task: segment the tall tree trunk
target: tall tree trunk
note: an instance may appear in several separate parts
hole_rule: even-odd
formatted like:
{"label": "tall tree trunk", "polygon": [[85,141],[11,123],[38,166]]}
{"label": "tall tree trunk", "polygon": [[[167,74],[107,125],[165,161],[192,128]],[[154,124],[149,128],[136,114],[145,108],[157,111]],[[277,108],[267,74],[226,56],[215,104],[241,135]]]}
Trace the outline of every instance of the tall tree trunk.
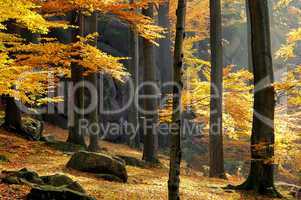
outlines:
{"label": "tall tree trunk", "polygon": [[185,27],[186,5],[186,0],[178,0],[177,16],[176,33],[174,52],[174,58],[173,71],[174,69],[173,78],[174,83],[173,92],[173,107],[172,122],[177,124],[172,130],[171,135],[170,160],[170,167],[168,185],[169,196],[169,200],[180,200],[179,194],[180,174],[181,152],[181,109],[180,111],[181,105],[181,92],[183,84],[181,78],[182,69],[183,61],[183,43],[185,36]]}
{"label": "tall tree trunk", "polygon": [[[95,107],[88,115],[88,120],[92,128],[95,124],[99,125],[98,105],[98,90],[94,91],[90,91],[92,92],[90,95],[91,101],[88,103],[92,103],[94,98],[94,101],[96,101],[96,105],[93,106]],[[90,137],[90,143],[88,147],[88,150],[93,152],[97,152],[101,150],[98,139],[99,139],[99,134],[98,130],[92,130],[91,134],[90,132],[88,133]],[[91,17],[90,23],[91,23],[90,29],[90,33],[93,33],[98,32],[97,19],[97,13],[93,13]],[[97,86],[97,73],[93,73],[86,78],[87,81],[92,84],[96,90]],[[97,47],[97,39],[95,39],[93,46]]]}
{"label": "tall tree trunk", "polygon": [[[169,0],[168,0],[163,4],[159,5],[158,16],[158,25],[166,29],[166,31],[165,38],[160,39],[159,42],[160,46],[158,48],[158,64],[160,72],[160,74],[161,84],[164,85],[164,83],[167,83],[172,81],[172,59],[171,44],[172,46],[171,39],[170,27],[169,12]],[[165,95],[172,92],[172,88],[164,86],[166,87],[162,87],[162,94]]]}
{"label": "tall tree trunk", "polygon": [[210,171],[209,173],[210,177],[225,178],[224,166],[223,139],[223,135],[222,114],[223,110],[222,106],[223,86],[223,62],[222,39],[222,25],[221,8],[221,4],[220,0],[210,0],[210,33],[211,55],[211,88],[210,111],[210,119],[209,142],[209,148],[210,154],[209,159]]}
{"label": "tall tree trunk", "polygon": [[[133,100],[132,101],[131,104],[129,108],[128,119],[129,124],[133,126],[134,129],[127,130],[130,131],[128,136],[129,138],[128,142],[129,146],[133,147],[134,148],[139,148],[140,146],[140,137],[138,129],[139,121],[139,117],[138,110],[136,105],[138,102],[138,95],[136,95],[136,90],[138,86],[139,82],[139,40],[138,35],[133,29],[130,34],[129,41],[129,52],[131,59],[130,61],[129,72],[131,75],[132,84],[134,84],[130,88],[129,98]],[[130,0],[130,3],[134,3],[134,0]]]}
{"label": "tall tree trunk", "polygon": [[251,0],[245,0],[246,12],[246,16],[247,22],[246,20],[247,34],[247,41],[248,57],[248,68],[249,72],[253,72],[253,68],[252,65],[253,67],[252,58],[252,47],[251,42],[252,44],[251,37],[252,37],[251,32],[251,23],[249,7],[249,1]]}
{"label": "tall tree trunk", "polygon": [[[77,65],[73,63],[71,67],[71,78],[73,86],[73,90],[76,86],[77,87],[76,91],[72,92],[73,96],[69,97],[72,98],[72,103],[70,107],[70,111],[71,115],[69,115],[69,135],[67,141],[67,142],[80,145],[86,146],[84,135],[85,134],[83,129],[81,128],[80,124],[80,120],[85,118],[84,117],[84,94],[85,96],[84,89],[83,74],[84,70],[82,67]],[[80,36],[84,36],[84,29],[85,25],[84,22],[85,18],[83,14],[79,14],[78,21],[79,19],[78,25],[79,23],[79,34]],[[76,107],[77,109],[73,108]]]}
{"label": "tall tree trunk", "polygon": [[274,146],[275,142],[274,129],[275,92],[273,85],[274,79],[272,59],[271,50],[268,2],[267,0],[253,0],[249,2],[249,9],[251,18],[252,42],[252,51],[255,92],[254,97],[254,106],[253,123],[251,141],[251,167],[249,175],[246,182],[236,188],[238,189],[253,190],[257,193],[274,197],[282,197],[275,188],[274,183]]}
{"label": "tall tree trunk", "polygon": [[[158,115],[157,111],[158,107],[157,99],[153,98],[145,98],[144,103],[144,110],[148,112],[144,114],[146,127],[144,127],[145,131],[144,136],[143,160],[148,161],[146,162],[154,163],[158,162],[157,155],[156,139],[157,135],[157,129]],[[143,39],[144,67],[144,82],[152,83],[153,84],[157,84],[156,74],[155,57],[155,50],[154,46],[151,42],[146,39]],[[154,96],[155,95],[159,95],[154,87],[149,85],[144,87],[144,95]],[[144,15],[153,18],[154,16],[154,11],[153,4],[149,3],[148,9],[143,9],[142,11]]]}

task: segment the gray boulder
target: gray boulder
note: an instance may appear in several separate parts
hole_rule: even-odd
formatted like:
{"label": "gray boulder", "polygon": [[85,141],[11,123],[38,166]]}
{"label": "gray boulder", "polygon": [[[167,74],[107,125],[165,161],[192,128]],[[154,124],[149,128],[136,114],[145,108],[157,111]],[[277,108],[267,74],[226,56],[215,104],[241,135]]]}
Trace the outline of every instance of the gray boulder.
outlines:
{"label": "gray boulder", "polygon": [[113,175],[119,178],[124,182],[127,182],[128,177],[126,169],[125,163],[122,159],[101,153],[93,153],[84,151],[80,151],[80,152],[75,153],[67,164],[67,167],[70,168],[81,171],[86,172],[98,174],[104,174]]}

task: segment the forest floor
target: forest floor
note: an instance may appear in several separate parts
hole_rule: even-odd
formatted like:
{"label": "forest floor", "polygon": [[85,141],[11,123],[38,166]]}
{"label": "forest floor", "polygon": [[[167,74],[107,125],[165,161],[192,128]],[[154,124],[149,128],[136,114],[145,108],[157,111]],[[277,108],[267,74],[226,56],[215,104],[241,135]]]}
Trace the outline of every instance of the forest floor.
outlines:
{"label": "forest floor", "polygon": [[[63,153],[52,148],[41,142],[34,142],[28,141],[4,130],[0,130],[0,155],[4,155],[9,158],[10,162],[0,162],[0,171],[5,170],[18,170],[25,167],[30,170],[36,171],[40,175],[50,175],[59,173],[67,175],[81,184],[87,191],[92,196],[99,200],[146,200],[150,199],[155,200],[163,200],[167,199],[167,190],[168,170],[169,160],[165,155],[160,155],[160,160],[163,165],[159,168],[143,168],[127,166],[129,178],[127,183],[120,183],[110,182],[97,178],[90,174],[80,172],[68,169],[65,166],[71,155]],[[194,170],[188,170],[182,167],[180,192],[182,199],[187,200],[250,200],[258,200],[269,199],[265,197],[256,197],[251,193],[232,191],[227,191],[221,188],[229,184],[238,184],[244,180],[233,175],[226,180],[211,179]],[[13,200],[24,199],[30,188],[26,186],[12,185],[8,185],[0,183],[0,200]],[[141,158],[141,152],[131,149],[125,145],[115,144],[101,141],[101,146],[111,153]],[[47,125],[45,130],[46,134],[54,134],[57,140],[65,140],[67,135],[66,131],[62,129]],[[280,190],[282,194],[286,195],[287,199],[295,199],[288,194],[289,191]]]}

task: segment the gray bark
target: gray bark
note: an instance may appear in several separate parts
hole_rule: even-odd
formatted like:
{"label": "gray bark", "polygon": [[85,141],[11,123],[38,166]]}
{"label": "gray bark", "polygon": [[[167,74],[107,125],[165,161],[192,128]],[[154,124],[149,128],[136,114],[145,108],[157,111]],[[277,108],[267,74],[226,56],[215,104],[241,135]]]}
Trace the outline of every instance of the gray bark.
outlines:
{"label": "gray bark", "polygon": [[[158,66],[160,73],[161,85],[163,86],[165,82],[166,83],[172,81],[172,57],[171,44],[172,46],[171,39],[170,25],[169,16],[169,0],[167,0],[163,5],[162,3],[159,7],[158,14],[158,25],[166,29],[167,33],[165,34],[165,38],[159,39],[158,56]],[[171,87],[162,87],[162,94],[164,95],[172,92],[172,88]]]}
{"label": "gray bark", "polygon": [[210,171],[209,173],[210,177],[225,178],[224,166],[223,139],[223,133],[222,114],[223,110],[222,106],[223,84],[223,61],[222,38],[222,25],[221,8],[221,4],[220,0],[210,0],[210,32],[211,54],[211,88],[210,111],[210,119],[209,142],[209,159]]}
{"label": "gray bark", "polygon": [[[145,98],[143,104],[144,110],[148,112],[144,114],[144,118],[147,125],[144,131],[144,139],[143,160],[149,162],[154,163],[158,162],[157,155],[157,148],[156,144],[158,135],[157,134],[156,126],[158,121],[158,115],[157,111],[158,107],[157,99],[153,98],[154,99]],[[157,83],[156,75],[155,56],[155,49],[154,44],[147,40],[148,39],[143,39],[143,47],[144,69],[143,78],[144,76],[144,82],[147,82],[155,84]],[[146,16],[153,18],[154,16],[154,10],[153,5],[154,4],[150,3],[148,8],[141,11]],[[143,87],[144,95],[158,95],[154,87],[148,86]]]}
{"label": "gray bark", "polygon": [[[73,87],[80,82],[81,86],[73,93],[73,96],[71,96],[72,100],[72,106],[70,106],[71,111],[71,115],[69,116],[69,120],[73,119],[72,120],[71,124],[69,126],[69,135],[67,141],[67,142],[75,144],[82,145],[86,147],[86,145],[84,137],[84,130],[81,129],[79,121],[84,118],[84,90],[83,77],[83,73],[84,71],[82,67],[77,65],[73,63],[71,67],[71,78],[73,85]],[[80,36],[84,36],[84,26],[85,26],[84,22],[85,18],[83,14],[79,14],[79,34]],[[82,111],[81,113],[77,112],[76,111],[74,107],[75,106]]]}
{"label": "gray bark", "polygon": [[236,187],[237,189],[252,190],[260,194],[275,197],[282,197],[275,188],[274,183],[274,147],[275,143],[274,126],[275,94],[275,90],[273,86],[274,80],[270,35],[270,28],[268,4],[268,0],[253,0],[249,2],[249,8],[251,20],[252,48],[252,55],[255,91],[254,98],[254,106],[253,123],[251,139],[251,167],[249,175],[246,181],[241,185]]}
{"label": "gray bark", "polygon": [[[91,130],[94,132],[90,132],[88,133],[90,138],[90,143],[88,147],[88,150],[92,152],[97,152],[101,150],[98,139],[99,139],[99,133],[95,130]],[[87,118],[88,118],[90,125],[93,124],[99,124],[98,105],[96,105],[95,104],[95,108],[89,113],[88,114]],[[89,32],[92,33],[94,33],[98,31],[97,22],[97,13],[93,13],[91,17],[89,17],[90,19],[90,28]],[[91,73],[86,79],[86,81],[90,82],[94,87],[96,90],[97,88],[97,80],[98,74],[96,73]],[[91,95],[90,93],[90,98],[96,100],[98,104],[98,100],[99,100],[97,92],[98,90],[94,91],[92,91]],[[95,39],[95,41],[90,45],[97,47],[97,39]]]}
{"label": "gray bark", "polygon": [[[133,147],[134,148],[139,148],[140,146],[140,137],[139,132],[137,127],[139,123],[139,116],[136,104],[138,103],[138,97],[135,92],[139,83],[139,42],[138,35],[133,29],[130,34],[129,41],[129,52],[131,59],[130,61],[129,72],[131,75],[131,80],[133,84],[130,91],[129,96],[132,100],[131,104],[129,108],[128,119],[129,124],[133,126],[135,130],[127,130],[129,131],[133,131],[128,133],[128,138],[129,136],[128,142],[129,146]],[[130,3],[134,3],[134,0],[130,0]]]}

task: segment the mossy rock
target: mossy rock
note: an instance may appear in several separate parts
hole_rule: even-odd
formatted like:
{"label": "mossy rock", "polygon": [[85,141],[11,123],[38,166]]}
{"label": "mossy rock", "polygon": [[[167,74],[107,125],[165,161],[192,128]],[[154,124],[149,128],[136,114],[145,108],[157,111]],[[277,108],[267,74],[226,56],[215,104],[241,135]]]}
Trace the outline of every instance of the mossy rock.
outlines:
{"label": "mossy rock", "polygon": [[96,200],[96,199],[87,195],[83,193],[78,192],[71,190],[64,186],[60,187],[55,187],[47,185],[48,186],[45,186],[33,187],[27,197],[27,200]]}
{"label": "mossy rock", "polygon": [[20,184],[26,182],[34,184],[43,184],[43,182],[42,180],[36,172],[28,170],[29,169],[24,168],[18,171],[3,171],[2,174],[7,175],[1,180],[5,183],[10,184]]}
{"label": "mossy rock", "polygon": [[128,177],[125,164],[124,160],[123,163],[121,159],[121,158],[116,157],[101,153],[93,153],[84,151],[80,151],[80,152],[75,153],[67,164],[67,167],[70,168],[81,171],[90,173],[99,174],[106,174],[113,175],[119,178],[124,182],[127,182]]}
{"label": "mossy rock", "polygon": [[146,165],[145,161],[144,161],[140,159],[138,159],[134,157],[126,156],[122,155],[118,155],[118,157],[119,157],[123,160],[125,161],[126,165],[137,167],[145,167]]}
{"label": "mossy rock", "polygon": [[58,174],[54,174],[56,175],[46,176],[42,176],[41,179],[43,180],[44,184],[49,185],[56,187],[66,186],[66,188],[82,193],[86,193],[86,192],[81,186],[81,185],[74,181],[69,177],[64,175]]}

